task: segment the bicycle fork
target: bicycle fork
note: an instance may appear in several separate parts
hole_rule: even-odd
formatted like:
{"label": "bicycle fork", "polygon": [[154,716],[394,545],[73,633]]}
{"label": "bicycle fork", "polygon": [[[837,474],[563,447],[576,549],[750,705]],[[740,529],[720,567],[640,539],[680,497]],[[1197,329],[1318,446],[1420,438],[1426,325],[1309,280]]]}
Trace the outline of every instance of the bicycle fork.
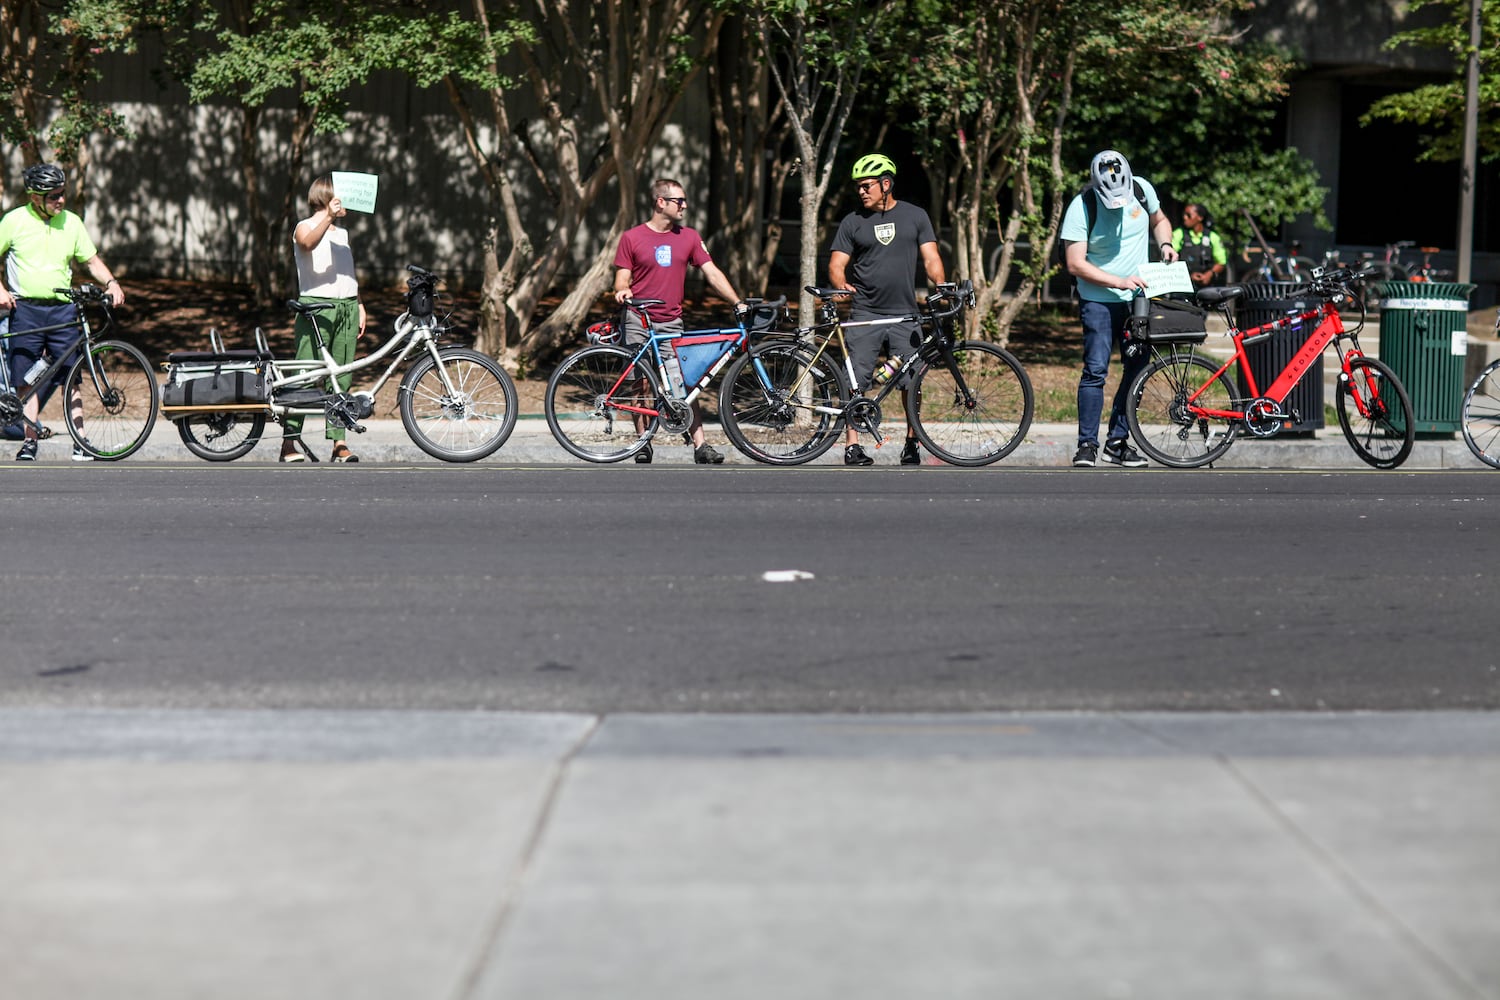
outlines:
{"label": "bicycle fork", "polygon": [[1364,419],[1384,419],[1386,410],[1380,395],[1378,370],[1368,365],[1358,367],[1358,377],[1356,377],[1356,368],[1351,359],[1363,358],[1363,354],[1355,348],[1341,357],[1342,369],[1338,379],[1353,400],[1358,413]]}

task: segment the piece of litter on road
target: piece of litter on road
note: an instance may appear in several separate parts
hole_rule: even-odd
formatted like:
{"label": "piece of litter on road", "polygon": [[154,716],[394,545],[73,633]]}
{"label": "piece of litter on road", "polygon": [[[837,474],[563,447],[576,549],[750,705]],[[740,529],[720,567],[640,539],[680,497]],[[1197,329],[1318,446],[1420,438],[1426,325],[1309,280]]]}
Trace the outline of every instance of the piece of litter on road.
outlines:
{"label": "piece of litter on road", "polygon": [[761,578],[766,582],[790,582],[814,579],[814,573],[798,570],[765,571]]}

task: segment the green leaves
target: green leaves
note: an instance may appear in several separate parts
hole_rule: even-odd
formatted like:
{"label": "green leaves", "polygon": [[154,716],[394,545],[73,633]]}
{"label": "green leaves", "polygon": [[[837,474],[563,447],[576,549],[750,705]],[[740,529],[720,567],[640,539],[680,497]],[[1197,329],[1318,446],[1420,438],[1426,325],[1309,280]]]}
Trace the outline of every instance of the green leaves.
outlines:
{"label": "green leaves", "polygon": [[[1363,125],[1379,119],[1418,126],[1422,131],[1420,160],[1449,162],[1461,159],[1465,92],[1464,76],[1470,47],[1470,0],[1419,0],[1411,6],[1411,15],[1433,8],[1446,9],[1446,19],[1438,25],[1398,33],[1385,43],[1385,48],[1393,50],[1409,46],[1445,50],[1453,55],[1457,68],[1454,78],[1446,83],[1426,85],[1404,93],[1390,95],[1375,102],[1361,120]],[[1481,159],[1488,163],[1500,158],[1500,76],[1500,0],[1484,0],[1480,9],[1481,33],[1478,142]]]}
{"label": "green leaves", "polygon": [[[199,25],[213,37],[212,48],[194,61],[187,81],[193,101],[226,96],[252,107],[261,106],[277,92],[293,92],[301,104],[315,111],[314,130],[323,134],[345,129],[346,94],[380,70],[402,70],[420,86],[432,86],[450,73],[482,85],[493,84],[493,56],[477,25],[452,12],[432,13],[423,5],[385,2],[339,3],[321,0],[261,0],[230,24],[212,13]],[[521,33],[516,31],[501,35],[505,40]]]}

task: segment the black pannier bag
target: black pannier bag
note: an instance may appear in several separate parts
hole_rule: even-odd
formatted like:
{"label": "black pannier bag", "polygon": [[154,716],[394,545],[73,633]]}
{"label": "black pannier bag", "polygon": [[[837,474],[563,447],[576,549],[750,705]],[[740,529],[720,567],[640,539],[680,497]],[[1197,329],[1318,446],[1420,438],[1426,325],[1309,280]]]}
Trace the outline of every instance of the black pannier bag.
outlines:
{"label": "black pannier bag", "polygon": [[199,408],[265,404],[268,397],[265,355],[257,351],[231,351],[222,353],[196,352],[179,352],[169,356],[169,377],[162,389],[162,406]]}
{"label": "black pannier bag", "polygon": [[1145,310],[1137,307],[1126,325],[1128,340],[1144,343],[1168,344],[1173,343],[1202,343],[1207,337],[1206,310],[1194,304],[1176,299],[1161,298],[1147,300]]}

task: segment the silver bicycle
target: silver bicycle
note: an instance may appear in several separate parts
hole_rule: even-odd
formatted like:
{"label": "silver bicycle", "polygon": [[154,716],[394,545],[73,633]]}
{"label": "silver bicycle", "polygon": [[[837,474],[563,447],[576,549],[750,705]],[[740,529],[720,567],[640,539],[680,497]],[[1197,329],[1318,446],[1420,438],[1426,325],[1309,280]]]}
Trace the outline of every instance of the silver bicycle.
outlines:
{"label": "silver bicycle", "polygon": [[[226,350],[216,336],[209,352],[178,352],[168,356],[168,380],[163,389],[162,414],[176,423],[183,443],[194,455],[209,461],[230,462],[249,453],[262,438],[268,421],[281,422],[290,415],[321,415],[330,423],[363,433],[361,421],[373,415],[376,394],[409,359],[413,361],[400,382],[398,396],[400,417],[407,434],[425,453],[447,462],[472,462],[489,456],[504,444],[515,427],[519,399],[513,380],[494,359],[478,351],[440,343],[447,325],[434,314],[436,274],[410,264],[406,311],[396,319],[392,336],[376,351],[347,365],[337,365],[318,326],[318,315],[333,304],[290,302],[289,308],[312,319],[318,358],[307,360],[276,359],[258,329],[256,346],[253,350]],[[370,388],[349,393],[338,388],[337,377],[387,361],[388,365]],[[309,460],[318,460],[303,446]]]}

